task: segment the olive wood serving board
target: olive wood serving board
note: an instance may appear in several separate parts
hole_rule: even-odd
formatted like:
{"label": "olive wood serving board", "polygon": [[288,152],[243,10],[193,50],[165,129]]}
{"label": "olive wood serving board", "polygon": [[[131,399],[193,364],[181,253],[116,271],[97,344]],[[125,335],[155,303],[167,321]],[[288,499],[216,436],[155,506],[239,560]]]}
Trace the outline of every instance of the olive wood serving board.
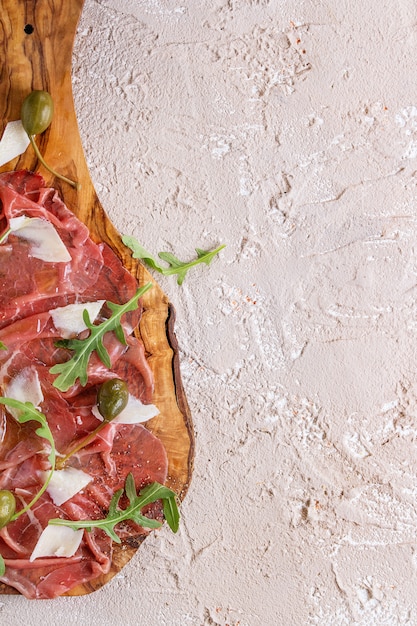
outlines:
{"label": "olive wood serving board", "polygon": [[[48,185],[56,188],[67,206],[88,226],[93,240],[107,243],[114,250],[128,270],[136,276],[141,284],[152,280],[154,287],[143,296],[143,316],[136,332],[143,342],[155,379],[154,403],[158,406],[161,414],[151,420],[147,426],[165,445],[169,459],[168,484],[182,500],[187,490],[192,474],[194,453],[194,439],[192,421],[180,377],[178,347],[174,331],[175,312],[167,297],[143,265],[133,259],[129,250],[123,245],[120,235],[106,215],[94,189],[85,159],[77,123],[72,94],[71,67],[73,44],[84,0],[0,0],[0,134],[8,122],[20,118],[20,109],[24,97],[34,89],[47,90],[54,100],[54,116],[50,127],[36,140],[47,163],[69,178],[81,182],[79,191],[53,176],[39,164],[31,147],[23,155],[0,168],[0,172],[23,169],[40,172]],[[74,589],[66,595],[84,595],[101,587],[123,568],[132,557],[141,543],[141,539],[114,545],[114,554],[111,572]],[[0,582],[0,594],[15,594],[19,592]]]}

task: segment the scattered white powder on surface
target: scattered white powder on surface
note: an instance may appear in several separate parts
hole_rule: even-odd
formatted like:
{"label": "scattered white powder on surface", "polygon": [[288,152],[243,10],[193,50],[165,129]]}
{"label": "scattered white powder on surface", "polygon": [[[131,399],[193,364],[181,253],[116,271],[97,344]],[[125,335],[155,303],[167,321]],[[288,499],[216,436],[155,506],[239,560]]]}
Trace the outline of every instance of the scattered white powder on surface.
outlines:
{"label": "scattered white powder on surface", "polygon": [[[157,277],[176,309],[183,380],[197,435],[193,481],[183,505],[180,531],[174,537],[166,528],[149,537],[119,576],[98,593],[57,603],[19,604],[19,624],[100,623],[104,626],[159,625],[226,626],[414,626],[417,622],[417,447],[416,339],[417,335],[416,195],[417,111],[415,101],[415,7],[411,0],[361,3],[288,0],[252,1],[86,0],[74,50],[74,97],[86,156],[99,198],[119,231],[136,236],[153,254],[167,249],[187,258],[198,248],[228,245],[212,266],[190,273],[181,289],[168,277]],[[15,600],[6,597],[0,611],[4,623],[16,624]]]}

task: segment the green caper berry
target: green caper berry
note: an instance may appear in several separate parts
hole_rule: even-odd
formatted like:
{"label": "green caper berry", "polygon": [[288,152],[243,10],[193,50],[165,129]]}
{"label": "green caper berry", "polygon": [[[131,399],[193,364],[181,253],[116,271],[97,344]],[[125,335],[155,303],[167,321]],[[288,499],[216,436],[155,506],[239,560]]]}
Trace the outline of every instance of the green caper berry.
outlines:
{"label": "green caper berry", "polygon": [[114,378],[107,381],[102,384],[98,392],[97,403],[99,412],[103,417],[105,421],[112,421],[126,407],[129,396],[128,388],[126,382],[118,378]]}
{"label": "green caper berry", "polygon": [[8,524],[15,512],[16,507],[16,503],[15,498],[12,492],[8,490],[0,490],[0,528],[2,528]]}
{"label": "green caper berry", "polygon": [[45,161],[34,139],[35,135],[43,133],[49,126],[52,120],[54,110],[54,106],[52,98],[48,92],[41,90],[34,90],[24,99],[21,109],[21,119],[22,125],[28,136],[36,156],[43,166],[56,177],[66,182],[76,189],[80,189],[80,184],[64,176],[48,165]]}
{"label": "green caper berry", "polygon": [[28,95],[23,102],[21,109],[21,120],[24,129],[29,136],[38,135],[45,131],[49,126],[52,120],[54,108],[52,97],[48,92],[40,90],[35,90]]}

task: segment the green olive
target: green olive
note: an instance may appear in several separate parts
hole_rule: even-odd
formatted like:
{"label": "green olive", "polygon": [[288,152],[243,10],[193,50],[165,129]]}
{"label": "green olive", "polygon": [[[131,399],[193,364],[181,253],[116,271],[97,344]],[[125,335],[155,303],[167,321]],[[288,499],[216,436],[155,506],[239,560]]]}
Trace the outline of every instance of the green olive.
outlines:
{"label": "green olive", "polygon": [[97,403],[99,412],[103,417],[105,421],[110,422],[126,407],[129,396],[128,388],[126,382],[118,378],[114,378],[107,381],[102,384],[98,392]]}
{"label": "green olive", "polygon": [[24,129],[29,136],[37,135],[43,133],[49,126],[52,120],[54,110],[54,106],[52,98],[48,92],[40,90],[35,90],[28,95],[23,102],[21,109],[21,120]]}
{"label": "green olive", "polygon": [[16,507],[16,503],[15,498],[12,492],[8,490],[0,490],[0,528],[2,528],[8,524],[15,512]]}

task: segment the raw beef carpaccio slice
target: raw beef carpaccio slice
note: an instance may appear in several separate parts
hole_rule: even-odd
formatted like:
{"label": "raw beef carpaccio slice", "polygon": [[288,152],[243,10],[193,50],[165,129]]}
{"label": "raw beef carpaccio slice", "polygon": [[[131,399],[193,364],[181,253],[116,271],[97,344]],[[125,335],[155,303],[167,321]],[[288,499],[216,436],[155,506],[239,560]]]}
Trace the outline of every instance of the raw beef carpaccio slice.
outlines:
{"label": "raw beef carpaccio slice", "polygon": [[[108,246],[93,242],[86,227],[66,207],[54,189],[47,188],[39,175],[26,172],[0,173],[0,233],[7,233],[11,219],[21,217],[40,218],[52,224],[69,253],[71,259],[61,263],[32,257],[29,243],[10,232],[0,245],[0,346],[0,373],[1,395],[5,395],[6,386],[23,372],[28,372],[38,380],[43,399],[38,406],[48,421],[58,453],[63,455],[100,423],[92,409],[96,406],[98,387],[106,380],[117,377],[125,380],[131,394],[147,405],[152,401],[153,378],[142,344],[132,333],[140,318],[141,308],[121,318],[128,345],[124,345],[110,332],[103,338],[112,363],[109,370],[93,352],[88,368],[88,381],[84,387],[77,383],[65,392],[56,389],[50,367],[67,359],[66,350],[55,343],[61,336],[54,323],[51,311],[69,304],[102,300],[122,304],[134,296],[138,287],[137,281],[122,265],[118,258]],[[84,471],[91,479],[87,486],[58,507],[46,491],[29,511],[0,530],[0,552],[6,564],[6,571],[0,580],[29,598],[53,598],[109,572],[112,559],[112,540],[102,530],[85,531],[80,546],[72,557],[30,557],[40,535],[50,519],[58,517],[74,520],[104,517],[114,491],[123,487],[128,474],[132,472],[137,490],[154,480],[164,484],[167,474],[167,456],[162,443],[141,424],[119,424],[109,423],[88,446],[69,459],[68,466]],[[37,422],[19,423],[4,407],[0,405],[0,489],[13,491],[20,509],[24,507],[40,489],[49,466],[47,441],[37,435]],[[135,537],[147,531],[131,523],[117,529],[120,536]],[[146,511],[148,516],[162,519],[161,504],[157,502]],[[105,304],[100,315],[109,315]]]}

